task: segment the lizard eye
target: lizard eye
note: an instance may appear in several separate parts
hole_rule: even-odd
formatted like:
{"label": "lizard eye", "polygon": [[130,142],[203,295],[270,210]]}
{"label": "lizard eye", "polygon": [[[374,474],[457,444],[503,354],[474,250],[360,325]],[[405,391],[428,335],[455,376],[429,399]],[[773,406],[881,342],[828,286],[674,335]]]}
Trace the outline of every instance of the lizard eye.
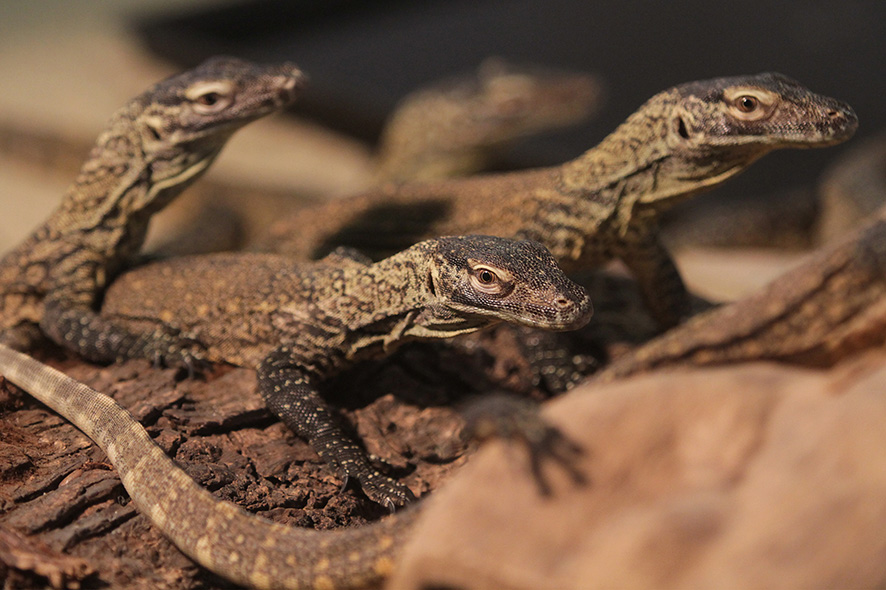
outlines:
{"label": "lizard eye", "polygon": [[503,280],[495,270],[485,266],[475,266],[471,272],[471,283],[474,288],[484,294],[500,296],[507,294],[511,290],[508,282]]}
{"label": "lizard eye", "polygon": [[759,105],[759,100],[755,97],[748,95],[744,95],[737,98],[735,102],[737,108],[742,112],[746,113],[750,113],[757,109]]}
{"label": "lizard eye", "polygon": [[228,107],[231,103],[233,99],[233,87],[231,83],[226,81],[218,81],[216,82],[204,82],[188,89],[185,94],[186,98],[191,102],[195,111],[199,114],[205,114],[205,115],[217,113]]}
{"label": "lizard eye", "polygon": [[221,100],[221,95],[214,92],[210,92],[205,94],[198,97],[195,102],[202,105],[207,106],[213,106]]}
{"label": "lizard eye", "polygon": [[209,114],[216,113],[227,107],[231,103],[230,98],[217,92],[208,92],[197,96],[194,100],[194,107],[197,112],[204,114]]}
{"label": "lizard eye", "polygon": [[775,93],[760,88],[734,87],[724,91],[723,99],[730,115],[741,121],[758,121],[765,120],[773,114],[779,101],[779,96]]}

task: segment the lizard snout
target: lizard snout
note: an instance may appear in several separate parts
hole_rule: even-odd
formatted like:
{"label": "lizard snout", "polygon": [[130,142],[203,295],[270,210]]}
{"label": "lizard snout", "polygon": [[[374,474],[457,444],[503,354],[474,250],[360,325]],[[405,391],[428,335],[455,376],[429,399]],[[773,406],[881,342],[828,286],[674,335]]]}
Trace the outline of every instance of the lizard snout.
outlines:
{"label": "lizard snout", "polygon": [[572,330],[580,328],[587,324],[590,320],[593,314],[593,306],[591,301],[584,289],[579,289],[576,293],[567,295],[563,293],[552,300],[554,314],[552,318],[550,329],[561,330]]}

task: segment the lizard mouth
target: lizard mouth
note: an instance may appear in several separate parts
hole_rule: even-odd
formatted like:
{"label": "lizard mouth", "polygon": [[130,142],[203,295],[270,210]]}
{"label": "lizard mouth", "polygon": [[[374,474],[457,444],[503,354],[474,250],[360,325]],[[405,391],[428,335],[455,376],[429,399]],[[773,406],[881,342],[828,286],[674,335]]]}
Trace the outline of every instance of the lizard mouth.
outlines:
{"label": "lizard mouth", "polygon": [[854,111],[847,105],[843,105],[827,112],[827,122],[823,125],[822,134],[826,142],[820,145],[829,145],[842,142],[850,138],[856,132],[858,125],[858,118]]}
{"label": "lizard mouth", "polygon": [[536,328],[553,331],[567,331],[581,328],[589,322],[593,314],[593,306],[588,296],[571,298],[562,295],[547,299],[527,302],[509,308],[495,309],[490,309],[483,313],[464,314],[468,310],[461,310],[465,324],[472,324],[477,328],[501,321]]}

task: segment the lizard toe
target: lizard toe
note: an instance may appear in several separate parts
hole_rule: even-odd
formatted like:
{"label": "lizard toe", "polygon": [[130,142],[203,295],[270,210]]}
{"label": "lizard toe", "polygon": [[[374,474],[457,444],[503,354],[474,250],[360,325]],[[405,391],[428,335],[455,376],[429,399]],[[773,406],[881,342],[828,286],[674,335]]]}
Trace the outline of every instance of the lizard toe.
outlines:
{"label": "lizard toe", "polygon": [[385,507],[392,512],[399,508],[415,501],[416,497],[407,486],[377,472],[373,472],[354,477],[359,481],[361,489],[369,499]]}
{"label": "lizard toe", "polygon": [[489,439],[497,439],[521,442],[528,449],[530,470],[541,495],[546,496],[551,495],[551,489],[542,472],[542,463],[547,462],[557,463],[567,473],[576,485],[585,485],[588,479],[581,468],[580,462],[585,453],[584,449],[555,426],[549,423],[541,414],[541,406],[534,401],[506,394],[491,394],[473,400],[462,408],[465,425],[462,435],[463,440],[482,442]]}

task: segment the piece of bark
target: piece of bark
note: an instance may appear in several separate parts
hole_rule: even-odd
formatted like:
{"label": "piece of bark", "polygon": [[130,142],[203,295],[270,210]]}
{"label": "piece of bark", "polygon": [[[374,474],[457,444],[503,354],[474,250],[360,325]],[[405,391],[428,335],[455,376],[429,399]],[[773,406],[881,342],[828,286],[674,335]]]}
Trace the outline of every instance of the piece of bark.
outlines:
{"label": "piece of bark", "polygon": [[477,454],[463,470],[431,498],[427,512],[413,534],[391,588],[503,589],[680,588],[795,588],[882,587],[886,584],[886,535],[881,524],[886,520],[886,407],[886,353],[874,351],[825,371],[757,363],[714,369],[651,374],[603,386],[582,386],[550,404],[547,416],[587,452],[579,465],[589,481],[580,487],[556,464],[543,470],[554,492],[548,497],[540,496],[521,448],[495,442]]}

